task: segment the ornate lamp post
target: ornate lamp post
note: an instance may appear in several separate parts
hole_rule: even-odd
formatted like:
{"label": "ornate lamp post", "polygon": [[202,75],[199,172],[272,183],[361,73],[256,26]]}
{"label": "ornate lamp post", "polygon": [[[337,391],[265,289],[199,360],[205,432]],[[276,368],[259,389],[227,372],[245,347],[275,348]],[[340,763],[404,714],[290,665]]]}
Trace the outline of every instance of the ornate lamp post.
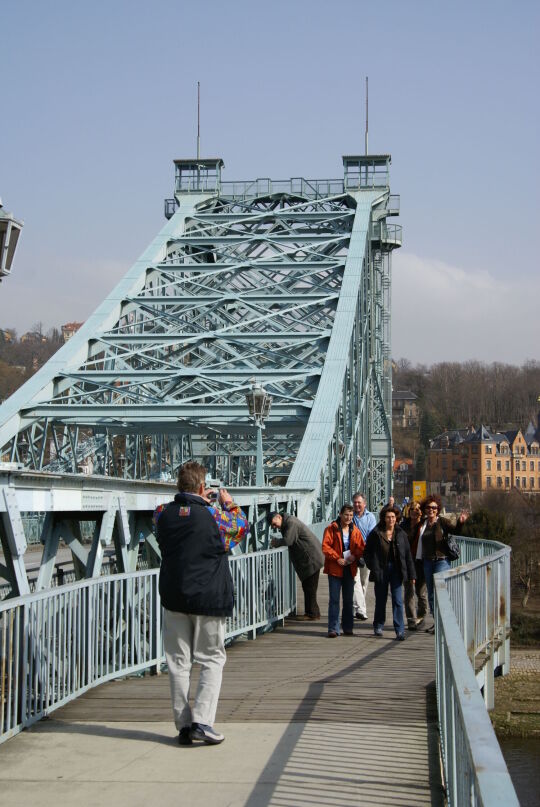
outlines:
{"label": "ornate lamp post", "polygon": [[250,415],[253,419],[257,429],[256,475],[256,486],[264,486],[263,452],[262,437],[262,431],[264,428],[264,422],[269,415],[272,399],[271,395],[259,384],[252,379],[251,389],[246,394],[246,400]]}

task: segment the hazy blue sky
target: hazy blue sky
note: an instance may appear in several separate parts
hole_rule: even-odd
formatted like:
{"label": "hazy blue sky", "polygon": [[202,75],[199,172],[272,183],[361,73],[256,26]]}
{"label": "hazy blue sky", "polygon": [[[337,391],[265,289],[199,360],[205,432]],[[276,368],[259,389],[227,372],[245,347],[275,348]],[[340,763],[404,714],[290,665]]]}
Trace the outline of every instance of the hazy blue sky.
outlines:
{"label": "hazy blue sky", "polygon": [[539,160],[539,78],[540,4],[531,0],[476,2],[320,0],[198,2],[73,0],[41,2],[3,2],[0,14],[0,192],[6,208],[25,221],[13,272],[0,286],[0,326],[26,330],[40,319],[46,327],[87,317],[148,244],[163,223],[163,198],[173,193],[173,158],[195,154],[196,81],[202,84],[202,155],[224,157],[226,179],[340,177],[342,154],[363,151],[364,76],[370,77],[370,152],[392,154],[392,192],[400,193],[405,246],[393,256],[393,356],[425,362],[474,358],[515,362],[540,358],[540,280],[538,270]]}

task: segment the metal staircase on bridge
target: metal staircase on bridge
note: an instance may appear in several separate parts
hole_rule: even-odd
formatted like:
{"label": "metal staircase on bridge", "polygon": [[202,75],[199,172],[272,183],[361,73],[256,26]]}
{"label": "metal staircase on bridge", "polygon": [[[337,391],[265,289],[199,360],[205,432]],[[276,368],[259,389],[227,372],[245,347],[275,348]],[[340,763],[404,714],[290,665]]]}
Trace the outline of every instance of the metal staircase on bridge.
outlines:
{"label": "metal staircase on bridge", "polygon": [[397,197],[389,195],[389,155],[344,157],[344,179],[235,182],[221,181],[222,159],[175,160],[175,200],[166,200],[167,223],[141,257],[79,331],[47,364],[0,408],[0,457],[34,471],[84,472],[128,479],[173,479],[178,465],[190,458],[201,460],[225,484],[246,487],[255,482],[256,427],[249,415],[245,397],[254,380],[272,396],[271,412],[265,424],[264,469],[267,484],[307,490],[301,509],[306,520],[326,521],[356,489],[366,490],[373,508],[385,500],[390,491],[392,458],[390,416],[390,255],[401,242],[401,228],[386,221],[400,210]]}

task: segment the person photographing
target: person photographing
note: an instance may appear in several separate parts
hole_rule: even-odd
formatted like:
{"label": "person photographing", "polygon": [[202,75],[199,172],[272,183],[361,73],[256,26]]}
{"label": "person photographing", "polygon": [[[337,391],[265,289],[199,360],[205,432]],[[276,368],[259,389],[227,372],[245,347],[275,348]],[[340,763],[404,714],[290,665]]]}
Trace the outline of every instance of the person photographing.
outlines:
{"label": "person photographing", "polygon": [[[194,738],[208,744],[219,744],[225,737],[213,728],[226,656],[224,644],[226,619],[233,613],[233,585],[227,554],[230,548],[244,537],[248,530],[248,519],[225,489],[220,489],[214,503],[210,500],[215,494],[205,486],[206,469],[197,462],[188,462],[179,468],[177,493],[173,501],[156,509],[153,519],[161,556],[159,591],[163,608],[163,639],[168,668],[174,718],[180,745],[191,745]],[[189,702],[190,677],[193,663],[201,665],[200,677],[192,708]]]}

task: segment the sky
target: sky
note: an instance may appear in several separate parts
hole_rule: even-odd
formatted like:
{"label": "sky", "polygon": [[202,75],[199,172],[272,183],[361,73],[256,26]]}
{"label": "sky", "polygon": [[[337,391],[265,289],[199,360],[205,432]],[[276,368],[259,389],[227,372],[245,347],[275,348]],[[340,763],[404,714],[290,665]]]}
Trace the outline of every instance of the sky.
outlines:
{"label": "sky", "polygon": [[25,222],[10,277],[0,284],[0,327],[15,327],[20,335],[40,321],[45,329],[88,317],[164,225],[163,198],[173,196],[173,159],[196,154],[196,84],[201,81],[201,154],[225,159],[224,180],[342,177],[342,154],[364,153],[364,76],[369,75],[369,152],[392,154],[391,189],[401,197],[402,246],[393,256],[392,355],[419,364],[473,359],[517,363],[540,359],[540,280],[537,239],[539,206],[539,68],[540,4],[532,0],[452,0],[387,0],[384,4],[355,0],[228,1],[138,0],[47,0],[2,4],[0,32],[0,194],[6,209]]}

